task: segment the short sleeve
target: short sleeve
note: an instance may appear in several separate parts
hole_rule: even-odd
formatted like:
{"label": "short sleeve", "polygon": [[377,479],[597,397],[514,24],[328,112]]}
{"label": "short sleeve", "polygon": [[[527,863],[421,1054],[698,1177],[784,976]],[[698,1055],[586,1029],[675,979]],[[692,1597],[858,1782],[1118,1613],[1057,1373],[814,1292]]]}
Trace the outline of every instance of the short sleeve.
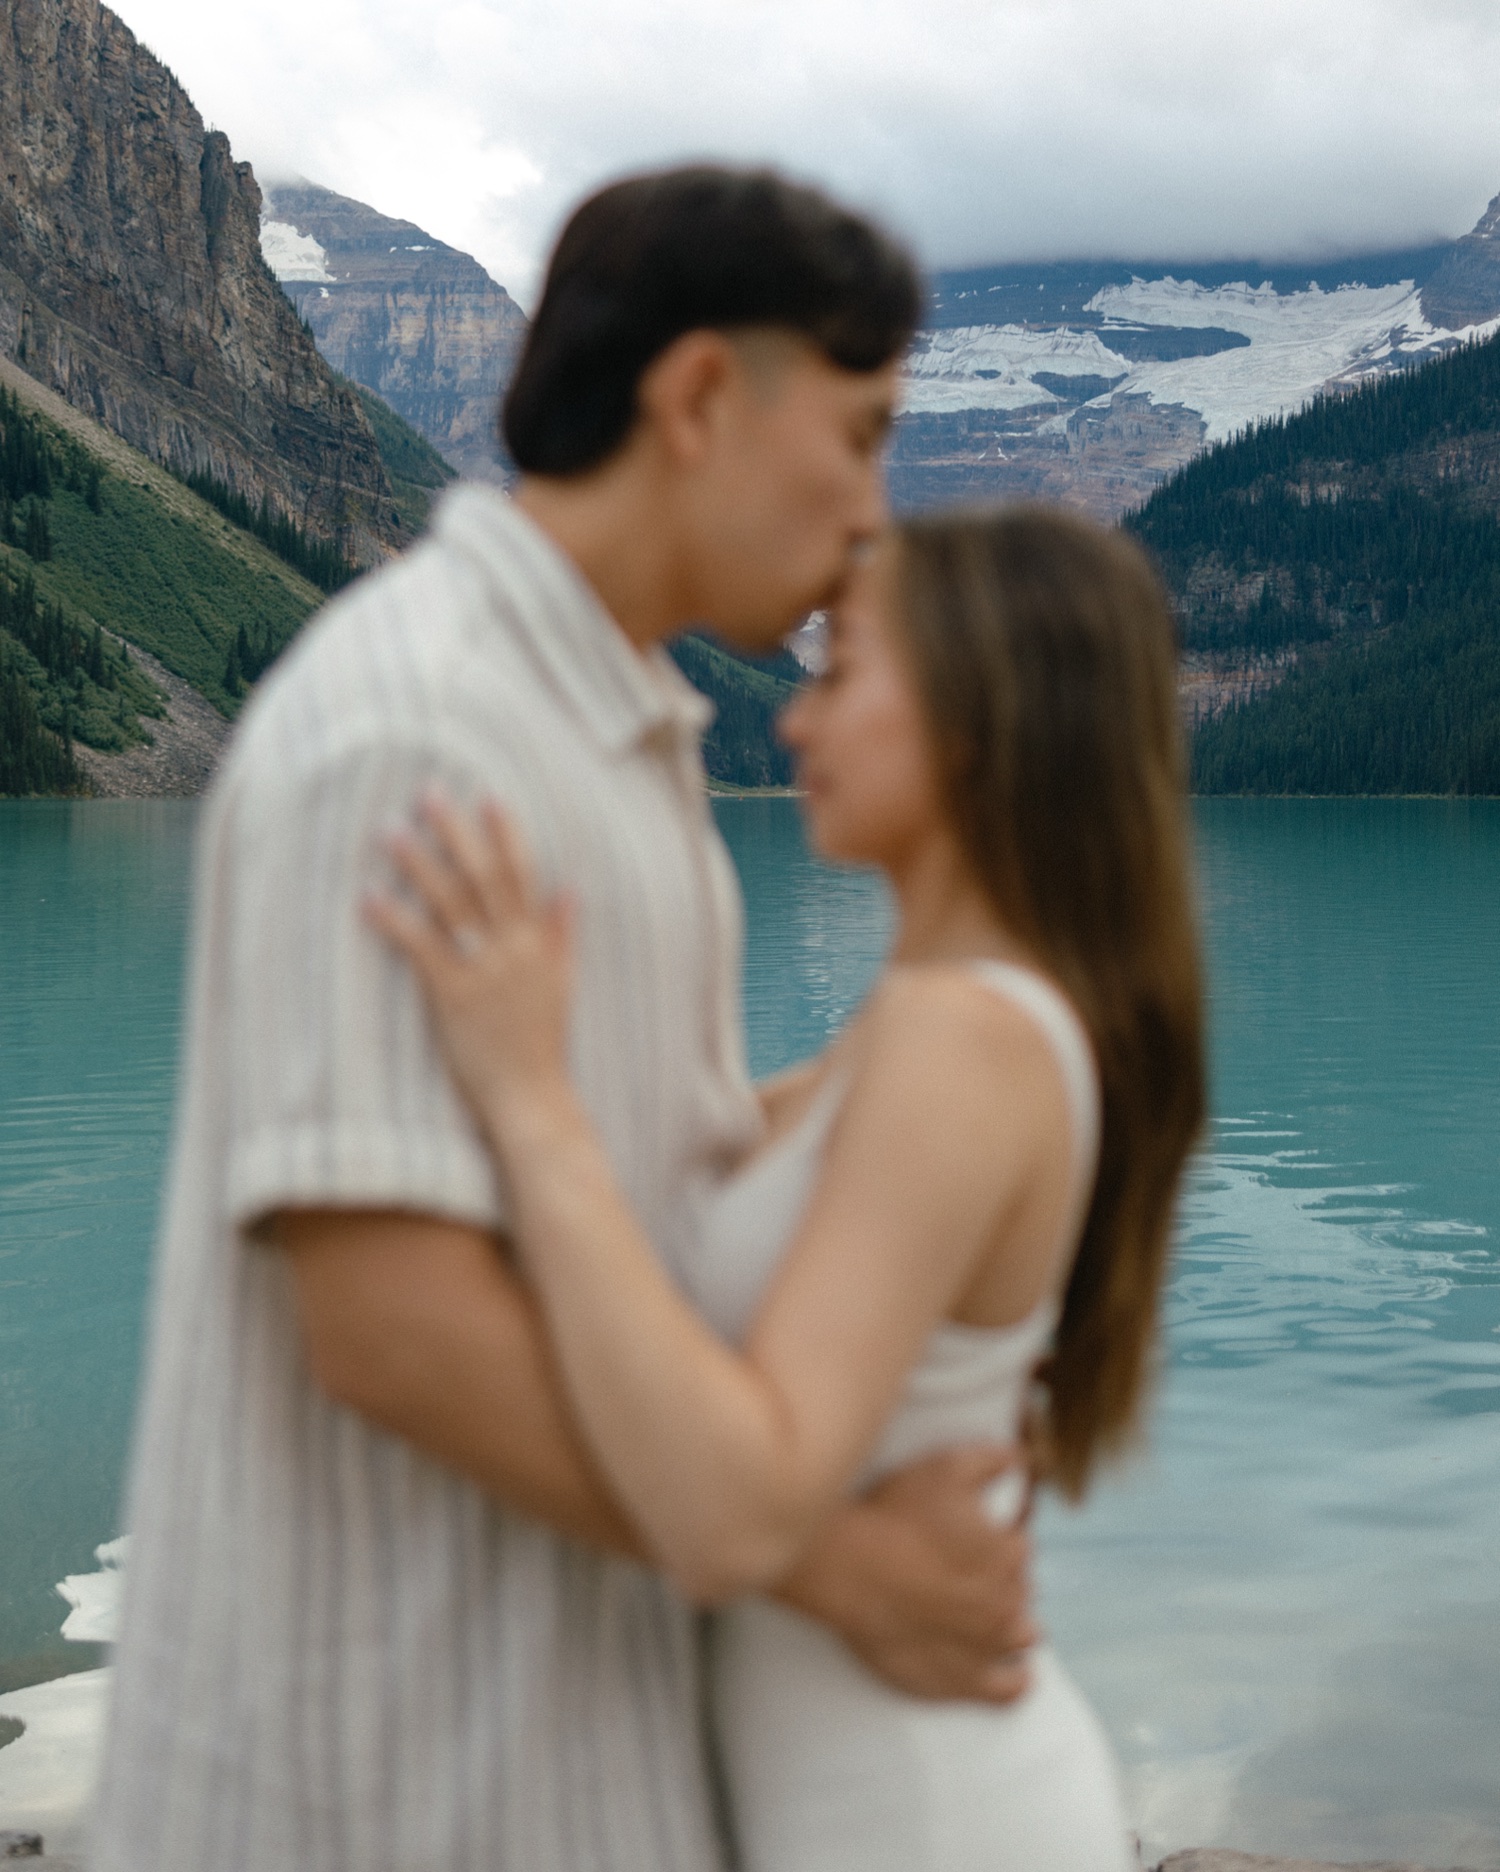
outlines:
{"label": "short sleeve", "polygon": [[232,1222],[245,1227],[284,1207],[402,1208],[489,1228],[503,1226],[506,1208],[491,1157],[445,1071],[414,977],[362,919],[362,897],[371,886],[390,880],[381,837],[409,819],[424,787],[439,778],[461,793],[469,789],[421,749],[378,747],[347,752],[299,777],[243,783],[218,817],[214,858],[227,916],[217,920],[223,953],[211,973],[224,1003],[214,1024],[226,1044],[227,1204]]}

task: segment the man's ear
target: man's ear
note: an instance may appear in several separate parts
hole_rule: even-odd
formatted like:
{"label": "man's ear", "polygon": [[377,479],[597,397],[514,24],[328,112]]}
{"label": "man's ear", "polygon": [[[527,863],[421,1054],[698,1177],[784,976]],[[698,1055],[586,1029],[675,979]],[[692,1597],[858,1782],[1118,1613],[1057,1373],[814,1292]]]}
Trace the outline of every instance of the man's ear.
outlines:
{"label": "man's ear", "polygon": [[735,393],[744,391],[745,364],[731,340],[717,331],[702,329],[682,334],[650,363],[639,382],[637,398],[641,421],[650,428],[667,457],[682,468],[699,465],[707,455]]}

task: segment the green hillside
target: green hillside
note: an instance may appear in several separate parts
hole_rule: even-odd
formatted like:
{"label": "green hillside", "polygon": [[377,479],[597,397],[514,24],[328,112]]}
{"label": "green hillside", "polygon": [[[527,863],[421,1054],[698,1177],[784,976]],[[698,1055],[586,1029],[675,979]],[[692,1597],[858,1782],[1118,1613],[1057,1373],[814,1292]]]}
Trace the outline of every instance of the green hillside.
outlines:
{"label": "green hillside", "polygon": [[[29,382],[0,383],[0,796],[87,790],[71,752],[74,742],[113,752],[148,738],[163,698],[128,652],[137,645],[191,684],[227,717],[237,713],[249,688],[317,606],[353,570],[289,522],[251,510],[228,489],[206,481],[195,492]],[[772,722],[798,677],[791,657],[753,664],[692,636],[673,647],[679,663],[719,711],[704,748],[711,777],[736,786],[786,784],[791,763],[773,739]],[[381,446],[402,522],[414,536],[426,522],[431,499],[455,476],[441,456],[376,397],[360,392]]]}
{"label": "green hillside", "polygon": [[1198,727],[1192,767],[1199,791],[1269,793],[1500,793],[1500,341],[1491,340],[1345,395],[1324,396],[1297,416],[1265,423],[1187,465],[1124,523],[1156,552],[1179,605],[1183,649],[1263,674],[1258,693]]}
{"label": "green hillside", "polygon": [[375,393],[347,378],[340,379],[358,397],[375,434],[386,473],[396,498],[397,518],[402,526],[414,534],[425,528],[434,496],[457,478],[457,472],[438,450]]}
{"label": "green hillside", "polygon": [[792,761],[774,735],[774,718],[794,691],[802,672],[789,652],[771,660],[749,660],[730,653],[709,639],[692,634],[675,640],[670,650],[686,677],[716,705],[716,716],[704,740],[705,765],[711,780],[737,787],[786,786],[792,779]]}
{"label": "green hillside", "polygon": [[[229,717],[238,711],[246,692],[325,596],[354,573],[334,549],[306,537],[295,523],[251,508],[211,479],[181,483],[17,373],[0,386],[0,795],[66,792],[86,786],[70,751],[74,742],[113,752],[148,738],[163,698],[128,654],[130,644],[147,651]],[[395,492],[398,520],[414,538],[425,524],[432,495],[455,476],[436,451],[377,398],[361,391]]]}
{"label": "green hillside", "polygon": [[130,657],[130,645],[146,650],[200,691],[226,715],[236,712],[242,690],[234,668],[237,643],[252,660],[269,660],[321,600],[322,593],[259,542],[119,441],[72,412],[50,410],[46,391],[0,385],[0,794],[67,791],[83,785],[72,760],[71,742],[113,752],[149,737],[151,720],[162,713],[161,695]]}

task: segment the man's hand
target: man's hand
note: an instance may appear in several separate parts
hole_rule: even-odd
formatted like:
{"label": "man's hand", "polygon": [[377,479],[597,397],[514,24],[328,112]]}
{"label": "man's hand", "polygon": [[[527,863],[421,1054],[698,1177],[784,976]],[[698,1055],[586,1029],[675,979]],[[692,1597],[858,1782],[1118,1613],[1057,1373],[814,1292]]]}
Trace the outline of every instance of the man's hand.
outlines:
{"label": "man's hand", "polygon": [[1030,1616],[1030,1537],[1024,1525],[997,1526],[984,1513],[983,1492],[1000,1477],[1019,1470],[1025,1459],[1017,1449],[988,1447],[946,1451],[903,1469],[833,1517],[775,1596],[837,1632],[871,1670],[898,1689],[921,1698],[1011,1703],[1031,1683],[1027,1652],[1039,1636]]}

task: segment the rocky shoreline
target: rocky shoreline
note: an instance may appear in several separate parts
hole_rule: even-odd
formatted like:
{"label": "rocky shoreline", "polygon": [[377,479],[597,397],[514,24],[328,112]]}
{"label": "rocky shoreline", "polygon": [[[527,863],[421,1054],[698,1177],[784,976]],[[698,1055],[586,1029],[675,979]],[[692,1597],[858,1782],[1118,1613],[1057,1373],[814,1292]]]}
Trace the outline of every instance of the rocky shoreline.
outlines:
{"label": "rocky shoreline", "polygon": [[137,745],[119,753],[106,753],[75,742],[75,759],[88,777],[94,797],[113,799],[187,798],[199,796],[208,786],[233,726],[197,690],[135,644],[130,646],[131,661],[162,691],[167,714],[143,723],[151,737],[150,745]]}

